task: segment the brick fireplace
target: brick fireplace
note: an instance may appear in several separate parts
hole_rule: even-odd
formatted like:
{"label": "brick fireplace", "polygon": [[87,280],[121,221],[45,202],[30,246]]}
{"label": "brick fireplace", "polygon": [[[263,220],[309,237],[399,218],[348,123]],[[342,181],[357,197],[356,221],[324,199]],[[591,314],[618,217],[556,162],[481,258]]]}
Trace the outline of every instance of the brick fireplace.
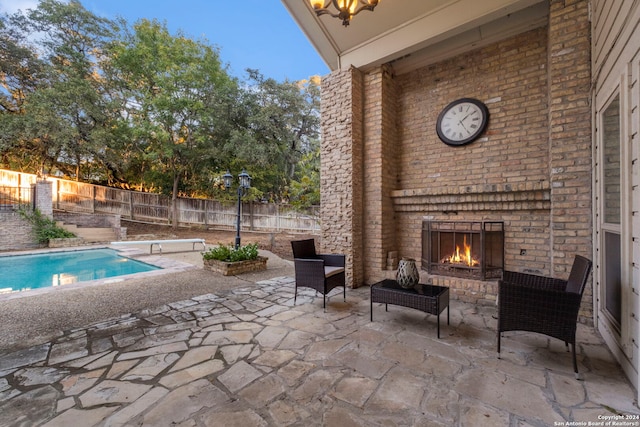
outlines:
{"label": "brick fireplace", "polygon": [[[421,281],[451,288],[452,297],[468,302],[484,304],[495,304],[498,288],[498,281],[504,269],[536,274],[549,274],[549,264],[545,261],[549,255],[550,211],[550,189],[547,182],[495,185],[477,185],[453,187],[433,187],[417,190],[399,190],[392,192],[399,232],[397,236],[401,255],[420,259]],[[456,251],[456,246],[463,252],[465,240],[475,258],[484,259],[485,266],[480,263],[474,266],[452,265],[442,261]]]}

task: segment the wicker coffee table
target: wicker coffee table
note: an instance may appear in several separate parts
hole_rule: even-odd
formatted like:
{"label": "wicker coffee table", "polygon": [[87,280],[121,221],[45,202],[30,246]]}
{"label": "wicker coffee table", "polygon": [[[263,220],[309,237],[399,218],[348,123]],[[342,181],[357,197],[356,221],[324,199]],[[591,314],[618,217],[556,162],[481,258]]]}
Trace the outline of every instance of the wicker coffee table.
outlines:
{"label": "wicker coffee table", "polygon": [[427,313],[436,315],[437,321],[437,337],[440,338],[440,328],[439,315],[447,307],[447,324],[449,324],[449,288],[432,285],[419,284],[412,288],[403,288],[394,280],[387,279],[371,285],[371,296],[370,300],[371,318],[373,322],[373,303],[385,303],[385,312],[390,304],[397,305],[416,309]]}

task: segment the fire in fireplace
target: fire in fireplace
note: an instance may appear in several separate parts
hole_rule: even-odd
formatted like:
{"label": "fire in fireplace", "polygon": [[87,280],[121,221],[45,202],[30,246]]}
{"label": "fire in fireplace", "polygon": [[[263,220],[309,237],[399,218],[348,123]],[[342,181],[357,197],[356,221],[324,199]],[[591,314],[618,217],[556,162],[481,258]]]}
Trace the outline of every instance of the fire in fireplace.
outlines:
{"label": "fire in fireplace", "polygon": [[433,274],[484,280],[501,279],[504,266],[504,223],[496,221],[423,221],[422,234],[422,269]]}
{"label": "fire in fireplace", "polygon": [[479,259],[475,257],[471,250],[471,245],[467,245],[467,235],[463,234],[462,254],[460,249],[460,245],[456,244],[455,249],[450,255],[446,256],[440,260],[440,263],[449,264],[457,266],[477,267],[480,263]]}

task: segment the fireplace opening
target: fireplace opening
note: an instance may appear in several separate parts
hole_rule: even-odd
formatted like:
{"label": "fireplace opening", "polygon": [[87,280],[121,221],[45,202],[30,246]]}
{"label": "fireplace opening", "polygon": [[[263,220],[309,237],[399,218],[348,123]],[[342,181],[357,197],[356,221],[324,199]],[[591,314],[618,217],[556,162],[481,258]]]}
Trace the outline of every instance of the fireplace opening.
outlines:
{"label": "fireplace opening", "polygon": [[459,277],[482,280],[501,279],[504,267],[504,223],[497,221],[423,221],[422,232],[422,259],[421,268],[431,274]]}

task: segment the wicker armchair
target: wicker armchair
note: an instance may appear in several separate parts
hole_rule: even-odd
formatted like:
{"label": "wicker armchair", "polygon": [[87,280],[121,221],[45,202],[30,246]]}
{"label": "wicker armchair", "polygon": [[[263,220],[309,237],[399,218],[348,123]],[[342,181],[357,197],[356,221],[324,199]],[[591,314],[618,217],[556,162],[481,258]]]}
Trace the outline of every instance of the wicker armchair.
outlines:
{"label": "wicker armchair", "polygon": [[323,294],[323,309],[326,309],[326,295],[333,289],[340,286],[344,287],[343,296],[346,302],[345,267],[345,256],[337,254],[316,254],[314,239],[306,239],[308,240],[292,241],[291,243],[294,257],[295,275],[295,284],[294,305],[296,300],[298,287],[307,287],[312,288]]}
{"label": "wicker armchair", "polygon": [[505,271],[503,278],[499,283],[497,349],[500,358],[501,332],[519,330],[539,333],[565,341],[567,347],[571,342],[573,357],[573,365],[576,378],[580,378],[577,365],[575,343],[577,318],[582,296],[592,265],[591,261],[581,256],[576,255],[568,280],[564,280],[515,272]]}

